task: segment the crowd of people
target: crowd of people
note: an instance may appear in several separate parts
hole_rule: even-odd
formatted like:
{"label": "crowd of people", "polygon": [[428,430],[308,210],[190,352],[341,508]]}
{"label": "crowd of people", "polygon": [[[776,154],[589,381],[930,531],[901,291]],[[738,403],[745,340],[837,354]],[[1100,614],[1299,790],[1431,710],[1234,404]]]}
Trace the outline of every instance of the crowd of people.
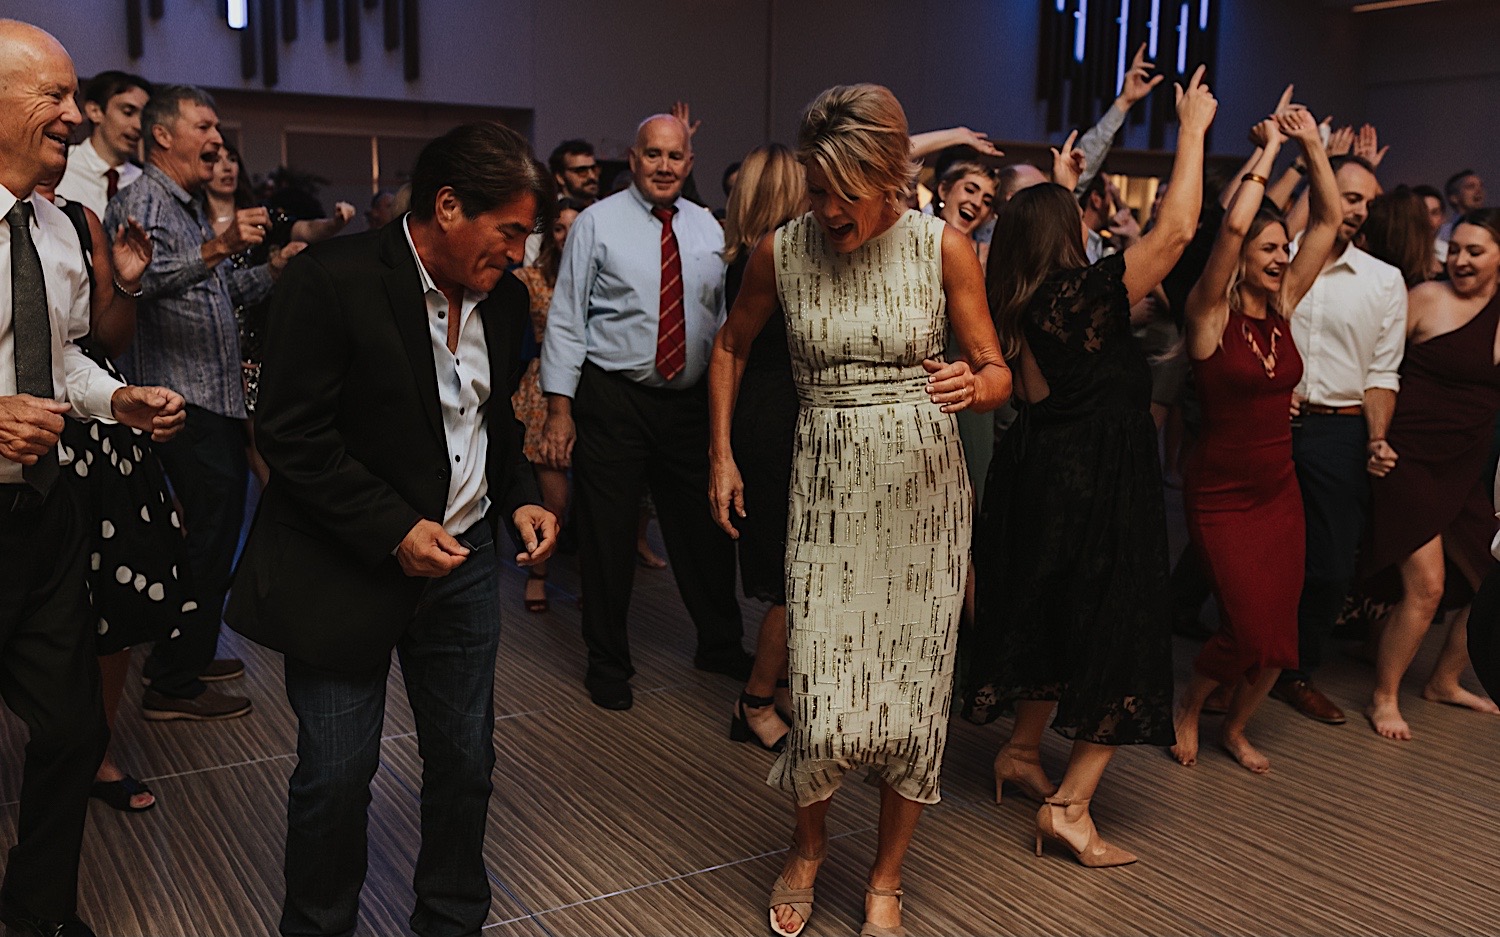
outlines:
{"label": "crowd of people", "polygon": [[[221,622],[285,656],[285,693],[298,721],[298,761],[289,785],[283,935],[352,933],[366,866],[366,826],[392,652],[399,656],[424,761],[414,932],[477,934],[491,901],[481,853],[495,760],[493,700],[503,546],[526,571],[525,612],[549,612],[547,569],[566,523],[580,555],[584,688],[602,709],[632,708],[628,622],[635,569],[655,562],[642,531],[653,510],[697,641],[694,666],[742,681],[728,735],[776,754],[767,781],[795,801],[792,848],[764,906],[774,933],[795,937],[812,917],[829,807],[846,774],[865,771],[880,788],[879,835],[866,893],[864,937],[902,936],[902,864],[924,805],[937,802],[951,708],[977,723],[1013,718],[993,765],[997,801],[1009,786],[1039,802],[1034,846],[1057,844],[1091,869],[1138,861],[1097,831],[1088,808],[1119,745],[1156,745],[1193,767],[1204,714],[1224,714],[1217,740],[1248,771],[1272,769],[1248,728],[1268,694],[1326,724],[1346,717],[1312,682],[1336,626],[1363,628],[1376,668],[1365,718],[1386,739],[1411,740],[1399,687],[1433,621],[1449,629],[1423,697],[1493,714],[1500,709],[1460,680],[1470,664],[1494,687],[1500,604],[1493,478],[1500,399],[1500,218],[1468,169],[1436,187],[1383,185],[1375,128],[1332,128],[1287,92],[1249,132],[1253,153],[1227,182],[1206,167],[1205,140],[1218,106],[1202,75],[1162,91],[1142,48],[1099,124],[1053,149],[1050,167],[1016,163],[967,127],[912,135],[898,99],[877,84],[830,87],[806,107],[795,146],[760,145],[726,173],[723,217],[689,199],[696,122],[683,104],[640,122],[621,187],[605,196],[592,145],[569,139],[541,164],[521,136],[494,123],[464,124],[426,145],[404,190],[374,196],[367,233],[340,236],[354,206],[315,221],[258,195],[206,91],[105,71],[80,90],[68,52],[40,28],[0,20],[0,298],[0,694],[29,728],[18,831],[0,892],[0,919],[17,934],[91,935],[77,913],[78,858],[90,796],[123,811],[148,811],[156,799],[107,745],[134,647],[149,644],[142,709],[147,720],[215,721],[249,715],[253,701],[218,689],[245,665],[216,657]],[[1142,218],[1101,169],[1129,111],[1154,93],[1172,95],[1179,127],[1171,172]],[[1210,593],[1221,619],[1175,690],[1172,630],[1193,629]],[[1181,484],[1191,543],[1172,569],[1167,543],[1166,490]],[[767,608],[753,654],[745,649],[736,583]],[[1073,743],[1057,782],[1039,758],[1048,725]],[[236,568],[252,473],[264,491]],[[932,157],[932,202],[920,205],[915,180]]]}

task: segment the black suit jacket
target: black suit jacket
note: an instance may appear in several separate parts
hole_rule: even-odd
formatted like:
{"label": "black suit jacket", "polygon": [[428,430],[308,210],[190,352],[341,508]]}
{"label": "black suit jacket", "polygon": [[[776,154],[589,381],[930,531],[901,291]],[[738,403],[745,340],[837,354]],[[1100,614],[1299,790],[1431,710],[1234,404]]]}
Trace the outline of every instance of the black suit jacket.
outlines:
{"label": "black suit jacket", "polygon": [[[428,316],[416,266],[401,223],[379,231],[339,238],[309,248],[289,264],[272,296],[256,420],[256,440],[272,472],[236,573],[225,621],[251,640],[323,669],[365,672],[389,659],[390,651],[408,627],[426,579],[405,576],[391,552],[421,517],[441,522],[447,502],[451,459],[444,436]],[[492,391],[485,409],[489,439],[486,472],[494,527],[521,505],[539,502],[533,470],[522,453],[522,432],[509,399],[525,370],[519,352],[529,321],[527,288],[508,273],[478,308],[487,341]]]}

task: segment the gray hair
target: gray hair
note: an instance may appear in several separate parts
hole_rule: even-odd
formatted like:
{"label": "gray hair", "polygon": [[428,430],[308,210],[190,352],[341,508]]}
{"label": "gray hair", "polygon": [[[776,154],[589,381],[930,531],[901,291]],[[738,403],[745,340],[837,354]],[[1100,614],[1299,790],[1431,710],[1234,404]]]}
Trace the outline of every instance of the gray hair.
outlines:
{"label": "gray hair", "polygon": [[141,132],[147,152],[160,148],[154,137],[154,128],[161,125],[170,129],[180,117],[183,103],[195,104],[218,110],[213,97],[206,91],[199,87],[187,85],[162,85],[155,88],[141,114]]}

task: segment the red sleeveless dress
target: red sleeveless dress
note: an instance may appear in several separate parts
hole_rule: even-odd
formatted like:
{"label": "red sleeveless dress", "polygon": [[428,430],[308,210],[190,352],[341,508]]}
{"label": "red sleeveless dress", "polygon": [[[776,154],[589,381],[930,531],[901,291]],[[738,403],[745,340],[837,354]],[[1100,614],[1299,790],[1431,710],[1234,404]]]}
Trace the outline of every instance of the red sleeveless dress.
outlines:
{"label": "red sleeveless dress", "polygon": [[1184,496],[1189,533],[1214,583],[1222,625],[1194,661],[1195,671],[1226,684],[1257,677],[1263,668],[1292,668],[1298,664],[1297,609],[1304,579],[1305,529],[1302,502],[1292,458],[1290,398],[1303,373],[1303,363],[1293,341],[1290,323],[1283,318],[1253,319],[1232,311],[1219,348],[1211,357],[1192,363],[1203,414],[1203,431],[1186,467]]}

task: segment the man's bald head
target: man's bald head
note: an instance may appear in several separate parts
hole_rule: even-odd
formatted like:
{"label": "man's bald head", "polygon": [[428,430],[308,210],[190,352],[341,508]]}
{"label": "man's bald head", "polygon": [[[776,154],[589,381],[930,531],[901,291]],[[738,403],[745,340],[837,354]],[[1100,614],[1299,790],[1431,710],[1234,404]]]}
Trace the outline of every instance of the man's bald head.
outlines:
{"label": "man's bald head", "polygon": [[0,18],[0,183],[18,197],[27,197],[39,181],[59,177],[65,169],[68,139],[83,120],[74,99],[78,87],[72,61],[64,47],[49,33],[25,22]]}
{"label": "man's bald head", "polygon": [[636,141],[629,153],[629,163],[636,188],[647,200],[666,209],[676,202],[692,166],[692,154],[688,129],[678,118],[669,114],[657,114],[647,118],[638,126]]}
{"label": "man's bald head", "polygon": [[1000,173],[999,201],[1008,201],[1019,191],[1048,181],[1048,177],[1039,168],[1027,163],[1020,163],[1005,167]]}

